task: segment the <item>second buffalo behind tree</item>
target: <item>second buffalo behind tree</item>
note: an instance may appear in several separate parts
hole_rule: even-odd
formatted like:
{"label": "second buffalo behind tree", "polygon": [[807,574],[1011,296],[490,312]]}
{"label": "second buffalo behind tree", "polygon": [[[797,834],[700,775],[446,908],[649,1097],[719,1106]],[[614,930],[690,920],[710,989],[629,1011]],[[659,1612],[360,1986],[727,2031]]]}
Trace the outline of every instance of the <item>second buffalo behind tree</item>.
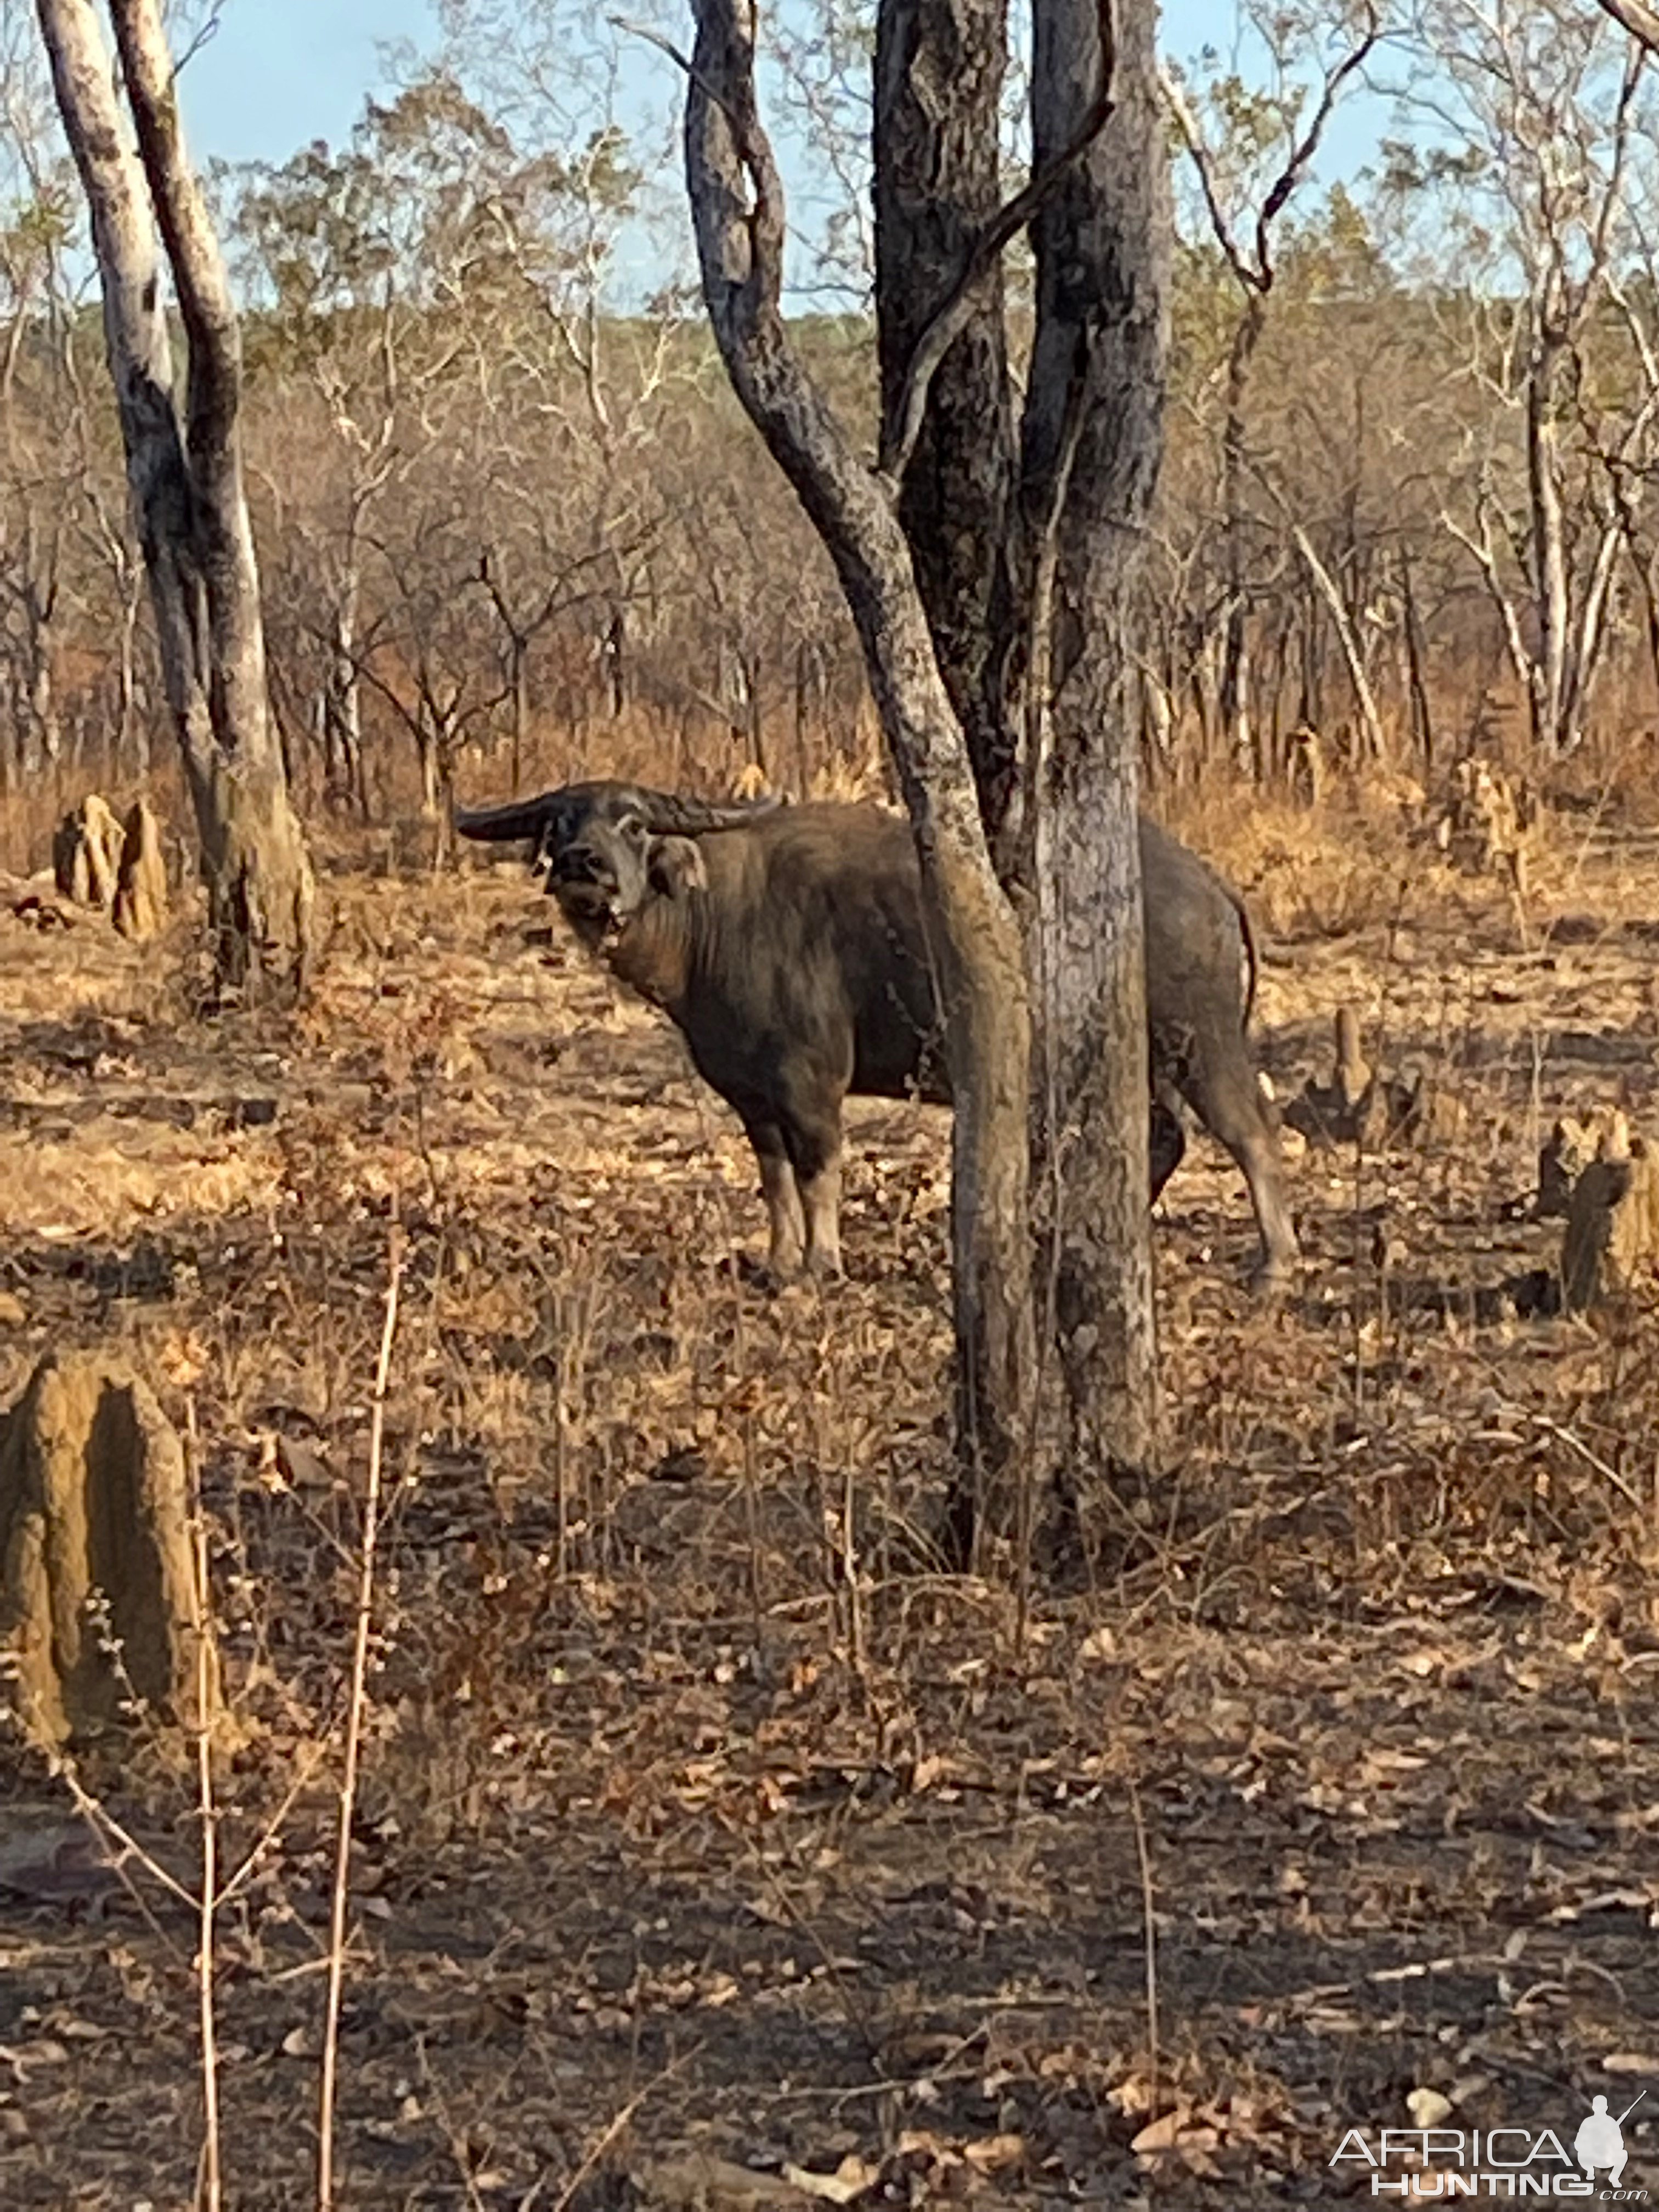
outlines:
{"label": "second buffalo behind tree", "polygon": [[[919,866],[908,822],[872,805],[704,802],[621,782],[589,781],[456,818],[463,836],[493,842],[528,841],[572,929],[619,979],[668,1014],[684,1036],[698,1072],[738,1113],[757,1156],[769,1215],[773,1271],[840,1273],[839,1209],[842,1107],[847,1094],[947,1100],[938,1011],[923,928]],[[1151,1186],[1155,1199],[1184,1150],[1177,1100],[1183,1097],[1244,1172],[1261,1237],[1258,1279],[1272,1285],[1288,1278],[1298,1256],[1274,1127],[1267,1112],[1244,1039],[1256,973],[1254,945],[1243,903],[1199,858],[1143,816],[1140,825],[1152,1103]]]}

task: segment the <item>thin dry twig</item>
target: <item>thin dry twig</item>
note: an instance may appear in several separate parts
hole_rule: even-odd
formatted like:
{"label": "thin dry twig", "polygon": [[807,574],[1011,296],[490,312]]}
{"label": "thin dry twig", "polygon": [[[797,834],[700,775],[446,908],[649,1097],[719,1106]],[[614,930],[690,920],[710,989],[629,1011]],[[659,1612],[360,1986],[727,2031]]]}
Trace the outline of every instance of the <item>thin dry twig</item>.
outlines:
{"label": "thin dry twig", "polygon": [[550,2209],[550,2212],[567,2212],[583,2181],[620,2136],[648,2096],[663,2084],[696,2051],[689,2051],[674,2059],[657,2077],[647,2082],[618,2110],[589,2148]]}
{"label": "thin dry twig", "polygon": [[1132,1779],[1128,1784],[1128,1795],[1136,1843],[1142,1893],[1144,1954],[1149,2060],[1149,2115],[1158,2117],[1160,2042],[1154,1893],[1148,1845],[1139,1790]]}
{"label": "thin dry twig", "polygon": [[198,1905],[197,1969],[204,2129],[198,2195],[205,2212],[218,2212],[222,2202],[219,2086],[215,1984],[217,1894],[217,1819],[212,1761],[215,1706],[211,1638],[212,1616],[206,1524],[201,1500],[199,1443],[195,1401],[191,1395],[185,1405],[185,1458],[194,1561],[193,1627],[196,1647],[196,1740],[198,1798],[201,1830],[200,1889]]}
{"label": "thin dry twig", "polygon": [[1616,1489],[1639,1514],[1646,1515],[1646,1503],[1626,1480],[1604,1459],[1595,1453],[1571,1430],[1544,1415],[1534,1414],[1534,1424],[1576,1452],[1591,1468]]}
{"label": "thin dry twig", "polygon": [[72,1759],[60,1748],[52,1755],[52,1769],[56,1778],[63,1781],[76,1809],[106,1850],[108,1867],[152,1932],[175,1959],[181,1958],[177,1947],[165,1931],[125,1869],[128,1860],[137,1863],[169,1896],[194,1912],[199,1903],[192,1891],[179,1881],[82,1784]]}
{"label": "thin dry twig", "polygon": [[402,1231],[394,1219],[388,1246],[388,1277],[372,1407],[350,1688],[347,1711],[332,1898],[320,2069],[317,2190],[318,2212],[330,2212],[334,2202],[333,2124],[337,2088],[339,2015],[343,1972],[350,1868],[351,1837],[366,1698],[369,1634],[374,1607],[387,1387],[398,1319],[404,1255]]}

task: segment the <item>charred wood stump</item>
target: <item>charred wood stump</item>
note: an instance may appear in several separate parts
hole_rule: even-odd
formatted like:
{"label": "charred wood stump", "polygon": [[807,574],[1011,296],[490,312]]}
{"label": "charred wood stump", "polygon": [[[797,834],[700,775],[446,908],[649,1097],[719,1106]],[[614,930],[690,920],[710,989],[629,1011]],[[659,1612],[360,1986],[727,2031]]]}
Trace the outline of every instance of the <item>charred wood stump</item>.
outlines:
{"label": "charred wood stump", "polygon": [[1596,1156],[1598,1133],[1595,1125],[1565,1115],[1558,1119],[1539,1155],[1538,1184],[1533,1210],[1534,1218],[1567,1218],[1575,1184]]}

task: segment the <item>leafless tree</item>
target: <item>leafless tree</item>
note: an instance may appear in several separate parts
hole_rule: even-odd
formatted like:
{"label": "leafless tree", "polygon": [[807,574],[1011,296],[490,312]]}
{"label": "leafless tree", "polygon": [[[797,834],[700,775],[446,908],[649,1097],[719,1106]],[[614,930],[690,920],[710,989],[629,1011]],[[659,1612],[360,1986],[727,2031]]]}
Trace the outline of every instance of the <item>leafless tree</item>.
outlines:
{"label": "leafless tree", "polygon": [[[168,697],[195,811],[220,983],[246,993],[266,982],[298,986],[308,951],[313,878],[267,700],[258,573],[243,486],[240,429],[241,368],[237,319],[204,202],[184,150],[173,68],[155,0],[112,0],[112,18],[137,150],[130,145],[98,18],[89,0],[37,0],[59,110],[91,212],[94,246],[103,284],[106,336]],[[152,213],[166,243],[190,356],[184,417],[177,411]]]}
{"label": "leafless tree", "polygon": [[[1486,404],[1474,434],[1466,498],[1445,506],[1445,525],[1473,559],[1498,611],[1509,659],[1527,701],[1534,741],[1547,754],[1571,751],[1582,739],[1589,696],[1605,649],[1620,527],[1616,509],[1575,426],[1586,351],[1608,301],[1609,280],[1626,249],[1630,166],[1638,136],[1645,49],[1632,42],[1616,53],[1601,17],[1563,0],[1542,0],[1528,10],[1492,13],[1468,0],[1424,0],[1415,29],[1424,56],[1422,101],[1479,153],[1465,182],[1483,235],[1496,237],[1503,259],[1485,288],[1462,295],[1468,343],[1466,374],[1481,385]],[[1505,444],[1519,447],[1519,468],[1506,467]],[[1514,291],[1503,284],[1504,265],[1519,271]],[[1419,158],[1403,148],[1396,153],[1407,167]]]}
{"label": "leafless tree", "polygon": [[[1274,229],[1307,178],[1344,89],[1358,78],[1382,35],[1380,18],[1370,0],[1364,0],[1352,24],[1310,26],[1290,10],[1251,11],[1271,70],[1273,88],[1249,101],[1236,78],[1228,79],[1219,106],[1256,157],[1240,167],[1212,143],[1179,74],[1167,69],[1160,77],[1164,96],[1197,178],[1207,222],[1241,300],[1226,356],[1224,411],[1220,441],[1220,499],[1225,560],[1225,596],[1218,705],[1234,760],[1243,774],[1260,776],[1266,766],[1250,720],[1247,486],[1262,473],[1247,443],[1250,384],[1276,277]],[[1344,601],[1304,525],[1291,513],[1285,524],[1335,628],[1350,675],[1366,741],[1374,756],[1383,750],[1380,720]],[[1333,58],[1316,60],[1310,82],[1297,67],[1297,47],[1336,48]],[[1283,489],[1269,483],[1268,495],[1283,511]],[[1258,181],[1263,153],[1270,157]]]}

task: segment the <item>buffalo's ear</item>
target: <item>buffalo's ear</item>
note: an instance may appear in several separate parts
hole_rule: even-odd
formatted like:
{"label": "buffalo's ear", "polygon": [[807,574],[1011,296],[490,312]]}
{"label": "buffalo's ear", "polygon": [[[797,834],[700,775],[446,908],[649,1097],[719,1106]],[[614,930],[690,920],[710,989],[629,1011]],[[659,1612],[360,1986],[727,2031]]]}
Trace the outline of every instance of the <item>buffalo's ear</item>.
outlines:
{"label": "buffalo's ear", "polygon": [[691,838],[669,835],[653,840],[648,866],[648,879],[653,889],[672,898],[708,890],[708,884],[706,865],[700,846]]}

